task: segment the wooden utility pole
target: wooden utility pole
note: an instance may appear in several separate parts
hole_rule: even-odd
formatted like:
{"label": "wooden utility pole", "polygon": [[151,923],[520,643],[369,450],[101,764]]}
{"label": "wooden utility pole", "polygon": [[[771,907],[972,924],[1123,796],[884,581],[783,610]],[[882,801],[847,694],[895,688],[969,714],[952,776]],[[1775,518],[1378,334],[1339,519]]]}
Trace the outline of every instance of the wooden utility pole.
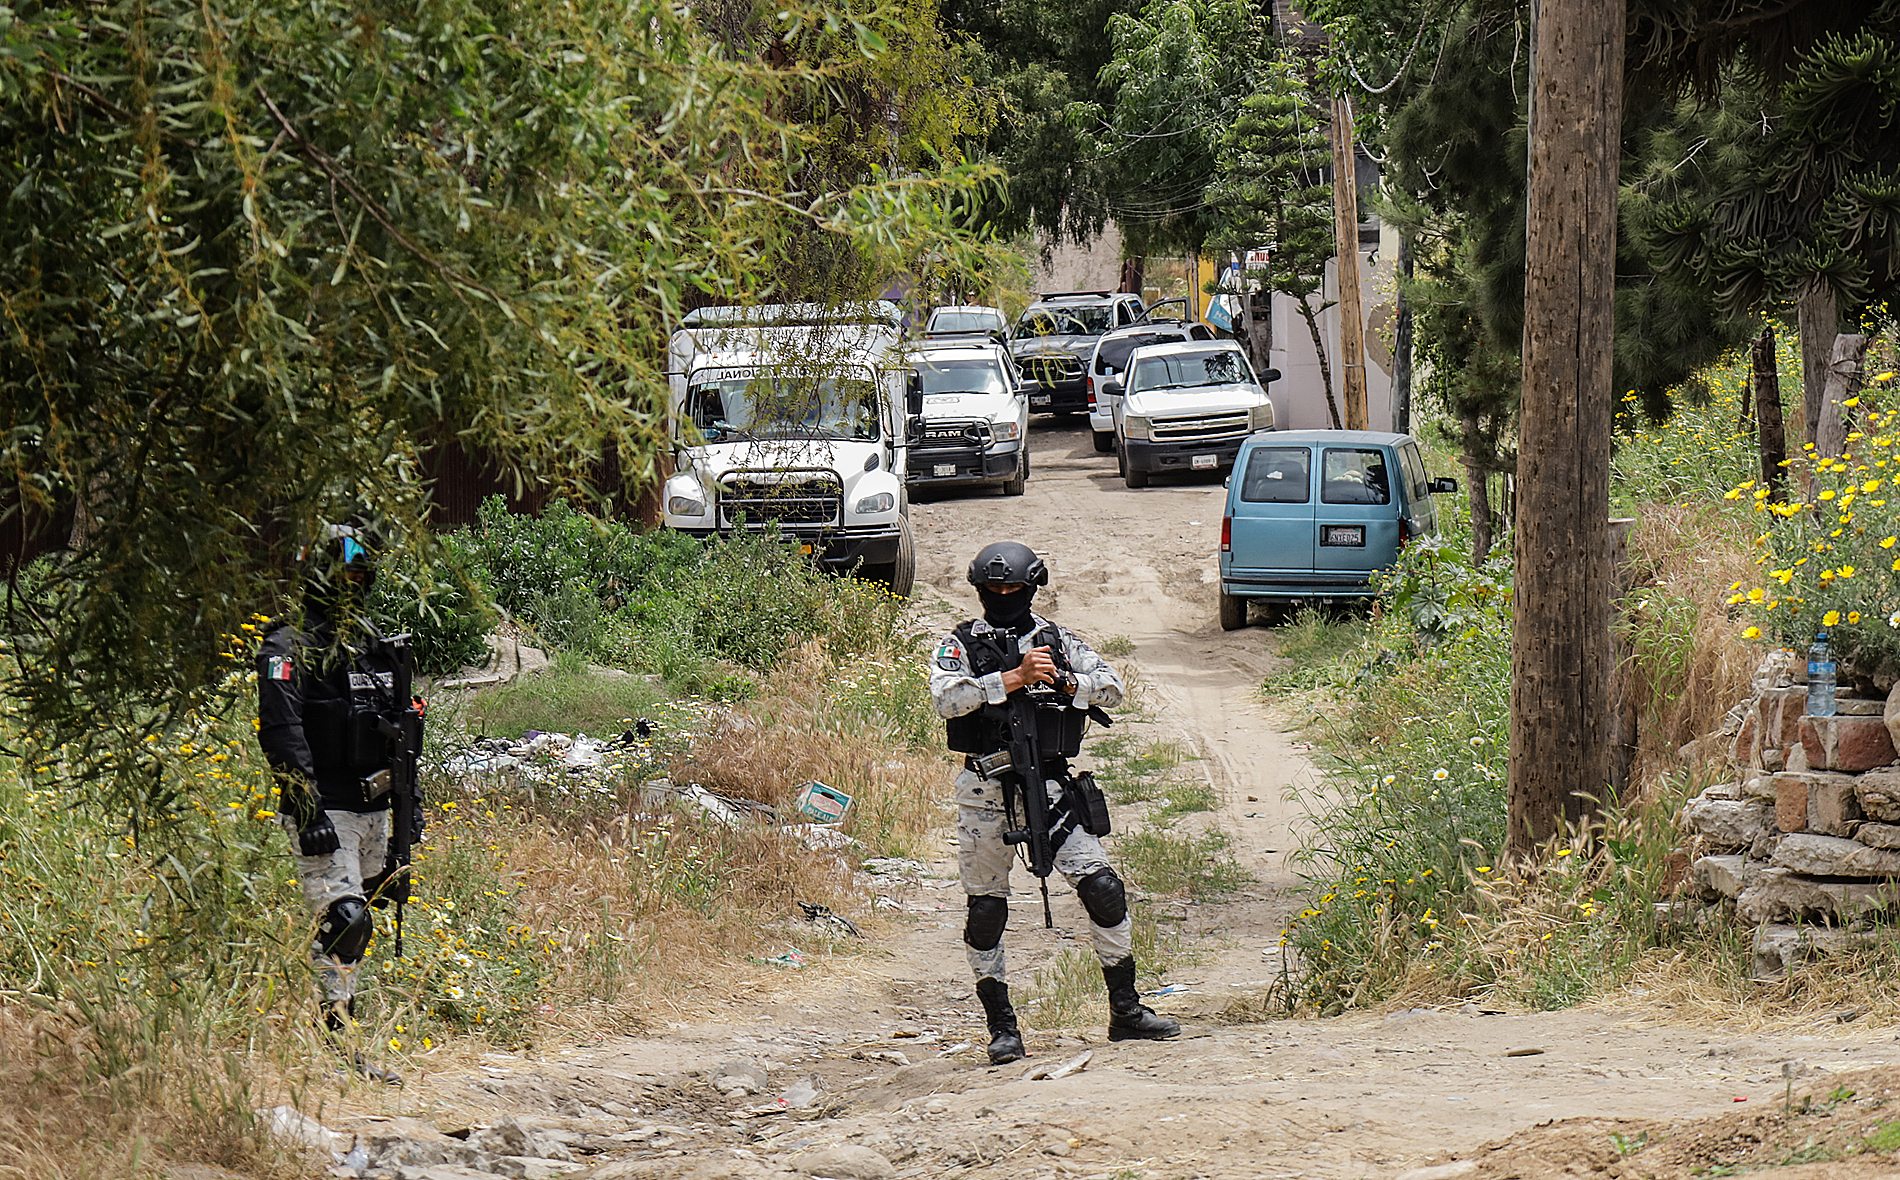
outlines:
{"label": "wooden utility pole", "polygon": [[1363,333],[1364,324],[1359,261],[1356,153],[1350,99],[1342,95],[1332,101],[1332,146],[1334,170],[1334,198],[1341,375],[1346,429],[1369,429]]}
{"label": "wooden utility pole", "polygon": [[1513,623],[1512,698],[1507,856],[1518,862],[1591,808],[1589,799],[1604,797],[1609,776],[1608,660],[1611,584],[1608,485],[1613,418],[1612,313],[1623,79],[1625,0],[1534,0],[1526,277]]}
{"label": "wooden utility pole", "polygon": [[1753,345],[1752,356],[1761,486],[1769,490],[1771,499],[1780,503],[1782,486],[1786,479],[1786,446],[1779,380],[1776,336],[1772,326],[1765,326]]}

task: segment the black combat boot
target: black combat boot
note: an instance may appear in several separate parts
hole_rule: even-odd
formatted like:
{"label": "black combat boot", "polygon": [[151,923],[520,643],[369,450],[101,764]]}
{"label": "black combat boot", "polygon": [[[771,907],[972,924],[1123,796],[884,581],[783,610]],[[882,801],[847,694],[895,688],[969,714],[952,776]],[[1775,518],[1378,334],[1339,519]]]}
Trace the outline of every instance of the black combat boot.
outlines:
{"label": "black combat boot", "polygon": [[976,992],[985,1010],[987,1026],[992,1038],[987,1051],[992,1065],[1000,1065],[1019,1060],[1025,1056],[1025,1049],[1008,993],[1007,985],[1000,980],[985,978],[976,983]]}
{"label": "black combat boot", "polygon": [[1110,1041],[1137,1039],[1160,1040],[1179,1036],[1180,1026],[1176,1021],[1160,1016],[1140,1003],[1136,983],[1136,964],[1131,956],[1102,969],[1109,996],[1110,1017],[1108,1035]]}

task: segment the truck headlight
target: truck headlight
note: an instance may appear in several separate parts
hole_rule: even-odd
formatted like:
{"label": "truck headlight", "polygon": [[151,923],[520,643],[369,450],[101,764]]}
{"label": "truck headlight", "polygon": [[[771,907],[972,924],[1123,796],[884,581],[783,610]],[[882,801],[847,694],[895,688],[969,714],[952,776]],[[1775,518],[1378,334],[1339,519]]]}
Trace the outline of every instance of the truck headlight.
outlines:
{"label": "truck headlight", "polygon": [[1125,414],[1123,420],[1123,434],[1126,439],[1145,441],[1149,440],[1151,429],[1150,420],[1143,416],[1131,414]]}
{"label": "truck headlight", "polygon": [[1273,407],[1270,401],[1250,408],[1249,414],[1250,420],[1250,429],[1255,432],[1273,430],[1275,420]]}
{"label": "truck headlight", "polygon": [[861,515],[876,514],[890,511],[895,505],[895,496],[887,491],[862,498],[855,505],[854,512]]}
{"label": "truck headlight", "polygon": [[993,438],[997,441],[1016,441],[1020,436],[1020,424],[1014,420],[1007,421],[996,421],[991,424]]}
{"label": "truck headlight", "polygon": [[685,495],[672,495],[667,502],[667,511],[676,516],[694,517],[703,516],[706,511],[706,504],[701,500]]}

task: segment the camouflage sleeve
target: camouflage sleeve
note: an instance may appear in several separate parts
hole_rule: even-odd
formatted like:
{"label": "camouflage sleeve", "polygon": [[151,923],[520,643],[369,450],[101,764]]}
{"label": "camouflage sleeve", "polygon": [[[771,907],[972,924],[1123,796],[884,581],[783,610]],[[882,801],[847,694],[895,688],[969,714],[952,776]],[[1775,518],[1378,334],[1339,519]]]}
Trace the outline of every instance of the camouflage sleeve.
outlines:
{"label": "camouflage sleeve", "polygon": [[1112,709],[1122,703],[1123,685],[1119,673],[1078,635],[1066,628],[1061,628],[1064,645],[1077,688],[1073,701],[1074,707],[1082,709],[1096,704]]}
{"label": "camouflage sleeve", "polygon": [[931,658],[930,691],[936,710],[941,717],[947,719],[969,714],[987,703],[1002,704],[1007,698],[999,672],[980,677],[975,676],[964,644],[952,632],[939,644]]}
{"label": "camouflage sleeve", "polygon": [[277,810],[301,821],[311,813],[316,797],[314,764],[303,726],[304,677],[303,650],[290,626],[279,626],[266,634],[256,660],[258,696],[258,741],[267,762],[275,773],[282,793]]}

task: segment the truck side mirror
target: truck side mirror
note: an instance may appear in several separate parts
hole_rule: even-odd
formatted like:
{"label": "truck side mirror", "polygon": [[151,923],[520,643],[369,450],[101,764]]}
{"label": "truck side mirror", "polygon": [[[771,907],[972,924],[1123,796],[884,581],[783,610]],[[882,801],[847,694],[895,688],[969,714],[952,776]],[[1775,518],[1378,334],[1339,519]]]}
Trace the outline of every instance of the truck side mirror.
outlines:
{"label": "truck side mirror", "polygon": [[925,430],[925,422],[921,416],[913,415],[906,418],[905,431],[906,445],[914,445],[922,440]]}
{"label": "truck side mirror", "polygon": [[1430,480],[1428,490],[1430,494],[1455,493],[1459,490],[1459,485],[1456,479],[1451,477],[1441,477]]}
{"label": "truck side mirror", "polygon": [[1122,382],[1112,380],[1103,382],[1100,392],[1103,396],[1112,397],[1121,396],[1126,388]]}
{"label": "truck side mirror", "polygon": [[1276,368],[1267,368],[1260,376],[1260,384],[1265,385],[1270,384],[1281,379],[1283,374]]}
{"label": "truck side mirror", "polygon": [[924,393],[921,375],[913,371],[907,375],[905,401],[907,415],[913,418],[920,416],[923,411]]}

